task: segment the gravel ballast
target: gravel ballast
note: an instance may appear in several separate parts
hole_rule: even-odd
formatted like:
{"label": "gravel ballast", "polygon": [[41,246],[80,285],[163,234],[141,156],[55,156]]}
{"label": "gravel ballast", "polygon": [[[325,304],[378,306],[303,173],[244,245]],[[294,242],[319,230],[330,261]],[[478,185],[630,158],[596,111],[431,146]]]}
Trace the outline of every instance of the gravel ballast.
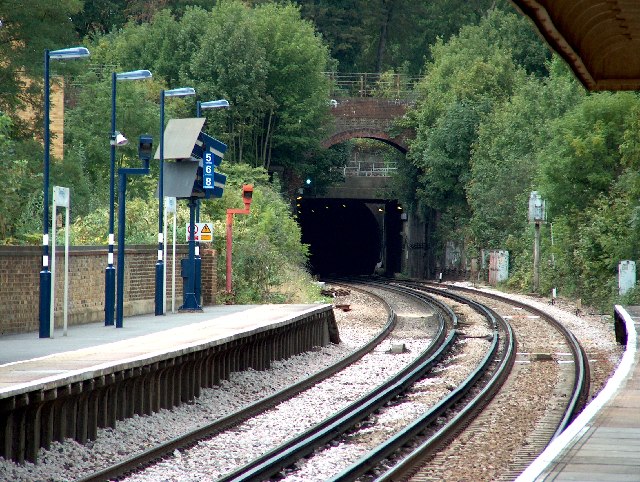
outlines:
{"label": "gravel ballast", "polygon": [[[170,411],[164,410],[152,416],[137,417],[119,423],[116,430],[100,429],[97,440],[84,446],[72,441],[52,444],[51,450],[40,450],[40,463],[19,465],[0,459],[0,480],[25,481],[65,481],[72,480],[147,448],[157,442],[175,437],[185,431],[205,424],[267,395],[273,393],[334,363],[361,346],[378,333],[387,318],[381,314],[381,303],[354,290],[350,295],[336,300],[336,304],[349,304],[351,311],[335,310],[342,344],[327,347],[272,364],[272,369],[260,372],[251,370],[233,374],[217,388],[203,390],[201,398]],[[370,384],[389,376],[403,357],[412,358],[429,343],[428,333],[415,328],[427,324],[428,314],[416,312],[415,307],[405,306],[407,315],[398,325],[406,331],[396,333],[395,338],[387,340],[371,355],[372,363],[365,372],[343,372],[341,381],[310,392],[309,398],[291,399],[291,405],[279,407],[271,419],[260,421],[252,419],[245,427],[220,435],[224,437],[210,445],[219,444],[228,454],[224,457],[211,456],[205,442],[197,446],[193,456],[178,452],[154,470],[133,477],[129,480],[164,481],[216,480],[216,472],[209,466],[203,474],[197,465],[205,458],[215,460],[220,474],[264,451],[264,444],[278,443],[280,430],[284,430],[289,437],[296,431],[289,425],[292,418],[304,413],[309,425],[337,409],[338,404],[368,390]],[[538,304],[541,309],[547,310],[567,324],[595,361],[594,393],[603,385],[619,359],[622,350],[615,342],[610,322],[599,316],[584,314],[576,316],[572,305],[559,303],[553,306],[543,301],[521,296],[513,297],[527,303]],[[395,343],[405,343],[409,349],[408,353],[391,356],[387,353]],[[430,389],[426,382],[424,390]]]}

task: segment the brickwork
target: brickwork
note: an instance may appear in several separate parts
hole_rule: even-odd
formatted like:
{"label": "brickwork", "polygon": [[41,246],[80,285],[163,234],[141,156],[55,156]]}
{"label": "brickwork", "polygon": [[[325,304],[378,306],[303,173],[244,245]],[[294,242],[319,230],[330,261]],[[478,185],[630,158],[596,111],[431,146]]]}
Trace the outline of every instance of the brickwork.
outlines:
{"label": "brickwork", "polygon": [[[38,331],[39,305],[39,273],[41,269],[41,247],[0,247],[0,334]],[[69,257],[69,279],[68,324],[73,325],[104,320],[104,293],[106,258],[106,247],[71,247]],[[154,312],[156,246],[134,246],[127,247],[125,261],[124,312],[126,317],[135,314],[150,313]],[[215,304],[216,280],[216,255],[214,250],[203,250],[203,262],[202,291],[204,304]],[[64,283],[64,248],[56,247],[55,310],[55,324],[57,329],[63,325]],[[177,247],[176,292],[176,304],[182,304],[182,279],[180,275],[179,258],[186,257],[188,252],[186,244]],[[171,299],[172,270],[170,258],[167,263],[167,300]]]}
{"label": "brickwork", "polygon": [[217,261],[217,254],[215,250],[211,249],[201,249],[201,287],[202,303],[204,306],[208,305],[212,305],[216,303],[217,279],[217,271],[216,267]]}
{"label": "brickwork", "polygon": [[410,103],[397,100],[392,100],[364,97],[366,98],[348,98],[342,99],[331,110],[335,123],[334,132],[322,143],[325,148],[355,138],[374,138],[394,146],[402,152],[407,152],[407,140],[413,133],[409,131],[405,131],[398,134],[392,134],[391,129],[395,120],[403,117]]}

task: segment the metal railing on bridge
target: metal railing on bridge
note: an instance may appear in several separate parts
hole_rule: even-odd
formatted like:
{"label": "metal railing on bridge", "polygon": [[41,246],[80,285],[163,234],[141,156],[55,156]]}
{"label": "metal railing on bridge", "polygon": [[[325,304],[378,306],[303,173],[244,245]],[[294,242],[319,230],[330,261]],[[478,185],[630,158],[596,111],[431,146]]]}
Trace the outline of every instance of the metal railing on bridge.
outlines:
{"label": "metal railing on bridge", "polygon": [[332,170],[342,172],[343,177],[390,177],[393,173],[397,171],[397,162],[383,161],[374,161],[368,160],[366,161],[350,160],[347,165],[341,168],[332,168]]}
{"label": "metal railing on bridge", "polygon": [[411,77],[403,74],[387,73],[347,73],[325,72],[325,74],[331,81],[332,86],[331,94],[331,98],[350,97],[371,97],[387,99],[394,99],[412,101],[414,98],[414,89],[419,80],[419,77]]}

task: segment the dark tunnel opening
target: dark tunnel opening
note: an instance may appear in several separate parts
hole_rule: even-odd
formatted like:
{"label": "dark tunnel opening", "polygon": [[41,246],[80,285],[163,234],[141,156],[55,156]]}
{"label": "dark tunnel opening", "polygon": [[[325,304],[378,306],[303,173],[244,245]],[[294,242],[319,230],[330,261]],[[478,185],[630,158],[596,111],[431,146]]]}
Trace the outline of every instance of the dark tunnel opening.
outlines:
{"label": "dark tunnel opening", "polygon": [[[396,210],[397,204],[393,203],[393,209],[389,209],[389,203],[348,199],[303,199],[298,202],[298,219],[302,233],[302,241],[310,246],[310,267],[313,274],[320,276],[345,276],[374,274],[376,264],[385,258],[384,248],[386,248],[386,262],[383,271],[399,272],[400,255],[399,234],[400,225],[400,214]],[[387,233],[383,240],[383,231]]]}

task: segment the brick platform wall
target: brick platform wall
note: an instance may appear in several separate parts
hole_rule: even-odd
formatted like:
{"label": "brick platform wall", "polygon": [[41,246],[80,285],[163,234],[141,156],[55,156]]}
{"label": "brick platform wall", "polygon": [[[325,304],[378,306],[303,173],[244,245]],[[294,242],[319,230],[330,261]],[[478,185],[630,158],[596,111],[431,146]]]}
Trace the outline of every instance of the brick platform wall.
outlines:
{"label": "brick platform wall", "polygon": [[[41,247],[0,247],[0,334],[38,331],[39,320],[39,275],[41,268]],[[68,323],[72,325],[104,320],[104,293],[106,258],[106,247],[71,247],[69,255],[69,278]],[[125,263],[124,308],[125,316],[154,312],[156,246],[131,246],[126,249]],[[216,254],[214,250],[202,250],[202,291],[204,304],[215,304],[216,280]],[[55,327],[62,327],[63,321],[64,285],[64,247],[56,247]],[[179,259],[188,255],[187,245],[179,245],[176,251],[176,306],[182,305],[182,282]],[[169,251],[169,258],[166,262],[167,278],[167,301],[170,311],[172,280],[172,259]]]}

